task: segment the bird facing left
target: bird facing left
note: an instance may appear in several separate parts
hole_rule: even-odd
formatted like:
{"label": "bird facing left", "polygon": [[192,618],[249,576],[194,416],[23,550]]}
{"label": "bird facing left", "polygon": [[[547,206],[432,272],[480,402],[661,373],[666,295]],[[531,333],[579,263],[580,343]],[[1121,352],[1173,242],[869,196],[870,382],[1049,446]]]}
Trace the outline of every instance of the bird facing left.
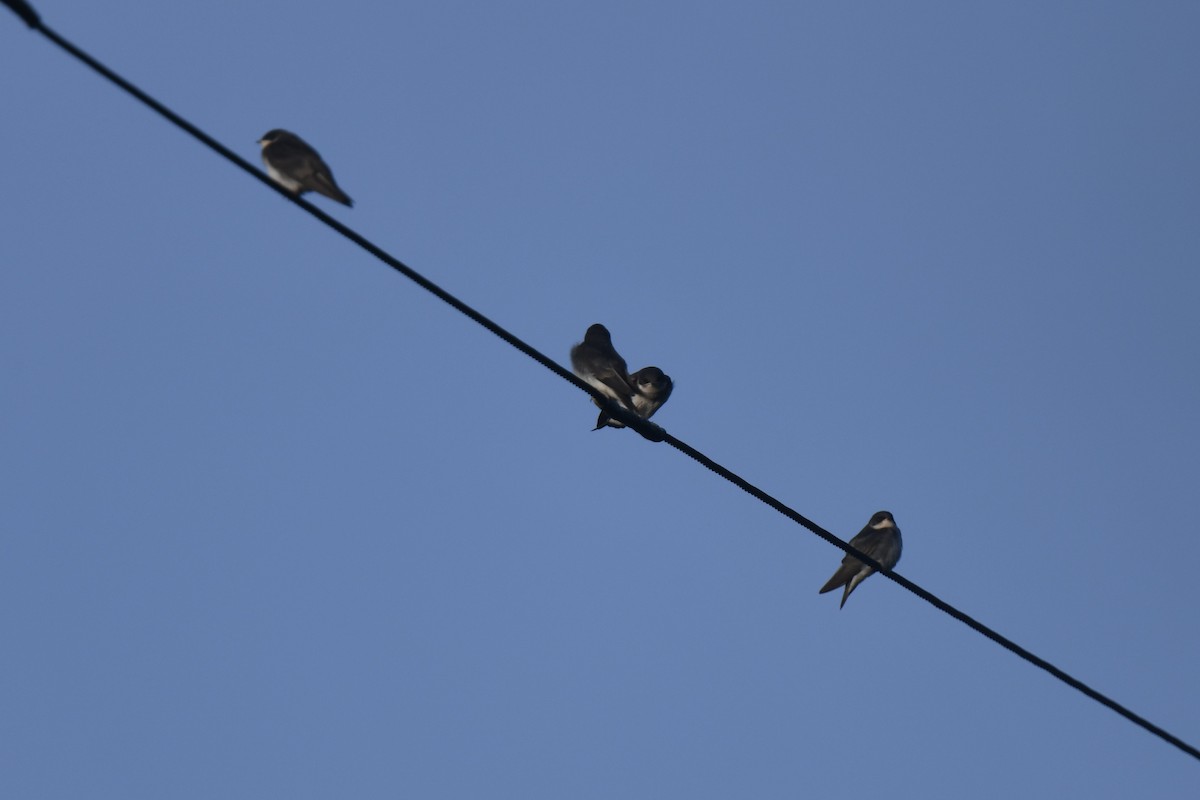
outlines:
{"label": "bird facing left", "polygon": [[351,198],[342,191],[335,181],[331,170],[314,148],[294,133],[280,129],[273,129],[265,134],[258,142],[261,146],[263,162],[269,175],[282,186],[297,195],[310,191],[314,191],[349,207],[353,205]]}

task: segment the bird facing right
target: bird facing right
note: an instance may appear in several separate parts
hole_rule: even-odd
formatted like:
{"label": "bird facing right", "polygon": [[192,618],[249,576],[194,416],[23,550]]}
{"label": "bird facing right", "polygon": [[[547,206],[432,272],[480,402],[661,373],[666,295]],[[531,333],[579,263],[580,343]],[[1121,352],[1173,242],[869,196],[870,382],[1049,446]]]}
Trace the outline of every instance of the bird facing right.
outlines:
{"label": "bird facing right", "polygon": [[[668,400],[673,389],[673,381],[659,367],[647,366],[629,375],[629,382],[635,390],[632,399],[635,413],[647,420]],[[610,418],[609,414],[602,408],[597,421],[596,430],[606,426],[617,428],[625,427],[624,423]]]}
{"label": "bird facing right", "polygon": [[[889,511],[879,511],[874,514],[868,523],[848,544],[876,561],[890,571],[899,561],[902,549],[901,532]],[[818,592],[822,594],[833,590],[844,585],[845,589],[839,609],[844,607],[846,601],[855,588],[876,570],[848,553],[844,558],[841,566]]]}
{"label": "bird facing right", "polygon": [[352,200],[337,185],[330,169],[314,148],[294,133],[280,129],[274,129],[264,134],[258,143],[262,146],[262,160],[269,174],[276,182],[297,195],[311,190],[352,208]]}

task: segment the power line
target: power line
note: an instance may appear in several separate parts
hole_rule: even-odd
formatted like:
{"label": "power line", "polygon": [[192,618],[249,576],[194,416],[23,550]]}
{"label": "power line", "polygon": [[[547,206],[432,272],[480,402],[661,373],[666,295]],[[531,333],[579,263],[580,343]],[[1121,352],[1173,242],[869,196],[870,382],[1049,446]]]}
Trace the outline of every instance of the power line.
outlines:
{"label": "power line", "polygon": [[536,349],[406,265],[364,237],[299,196],[291,193],[241,157],[169,109],[46,26],[26,0],[0,0],[31,27],[219,154],[285,197],[380,260],[559,376],[589,394],[602,404],[609,414],[650,441],[664,442],[836,547],[855,557],[909,591],[1018,656],[1200,761],[1200,750],[1175,736],[1075,678],[895,572],[889,570],[772,496],[658,426],[628,411]]}

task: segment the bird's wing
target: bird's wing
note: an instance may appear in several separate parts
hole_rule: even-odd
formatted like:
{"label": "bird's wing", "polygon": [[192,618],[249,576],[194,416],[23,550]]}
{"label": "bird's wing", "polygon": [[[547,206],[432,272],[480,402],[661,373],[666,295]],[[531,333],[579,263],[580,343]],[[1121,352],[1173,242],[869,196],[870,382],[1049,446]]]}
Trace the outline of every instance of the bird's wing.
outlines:
{"label": "bird's wing", "polygon": [[847,555],[840,567],[819,591],[822,594],[831,591],[848,583],[854,575],[858,573],[863,566],[861,562],[851,556]]}
{"label": "bird's wing", "polygon": [[622,375],[617,369],[609,367],[594,373],[594,377],[610,389],[626,408],[633,410],[633,391],[626,376]]}
{"label": "bird's wing", "polygon": [[347,205],[351,205],[350,199],[337,185],[328,166],[322,161],[318,159],[316,165],[306,183],[315,191]]}

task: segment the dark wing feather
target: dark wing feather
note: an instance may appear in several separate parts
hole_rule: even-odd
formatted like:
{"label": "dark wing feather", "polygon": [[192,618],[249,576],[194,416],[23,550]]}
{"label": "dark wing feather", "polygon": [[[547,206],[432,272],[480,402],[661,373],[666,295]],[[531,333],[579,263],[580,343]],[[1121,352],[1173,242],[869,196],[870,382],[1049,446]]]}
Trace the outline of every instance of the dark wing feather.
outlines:
{"label": "dark wing feather", "polygon": [[861,562],[848,555],[843,561],[842,565],[819,591],[819,594],[826,593],[847,584],[854,575],[858,573],[862,566]]}
{"label": "dark wing feather", "polygon": [[305,185],[315,191],[347,206],[353,206],[352,200],[337,185],[328,166],[319,157],[315,157],[316,163],[310,179],[304,181]]}

